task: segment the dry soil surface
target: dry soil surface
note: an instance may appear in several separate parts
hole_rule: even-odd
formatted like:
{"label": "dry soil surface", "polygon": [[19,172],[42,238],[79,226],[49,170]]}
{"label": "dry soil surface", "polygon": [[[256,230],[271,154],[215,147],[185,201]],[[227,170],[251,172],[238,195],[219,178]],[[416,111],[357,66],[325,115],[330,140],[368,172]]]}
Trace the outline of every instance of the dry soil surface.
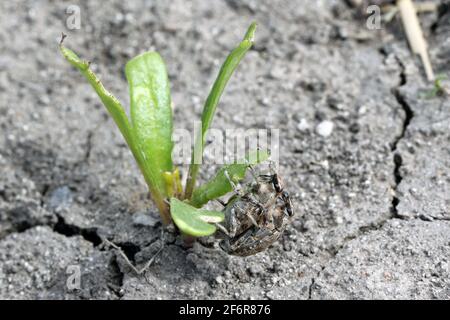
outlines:
{"label": "dry soil surface", "polygon": [[[369,30],[360,12],[341,0],[295,1],[268,0],[186,1],[20,1],[0,1],[0,298],[103,299],[234,299],[293,299],[450,298],[450,101],[447,96],[425,97],[434,86],[426,82],[421,63],[410,54],[398,16],[378,30]],[[161,238],[161,225],[155,207],[148,199],[147,189],[131,155],[109,115],[85,80],[61,57],[57,46],[62,32],[69,34],[65,44],[90,61],[107,88],[128,105],[127,84],[122,70],[128,59],[147,50],[158,50],[165,59],[169,71],[176,127],[190,129],[201,113],[203,102],[225,56],[240,40],[252,20],[259,22],[255,45],[242,62],[225,91],[214,121],[215,128],[280,128],[280,173],[292,197],[296,218],[279,241],[263,253],[244,258],[230,256],[219,249],[214,239],[205,239],[187,250],[177,234],[168,232]],[[450,74],[450,1],[439,1],[439,11],[420,15],[435,72]],[[101,246],[101,235],[120,245],[134,263],[141,266],[164,245],[164,249],[144,275],[135,275],[115,250]],[[68,5],[80,6],[81,29],[67,30]],[[81,271],[81,286],[76,290],[66,284],[76,268]],[[206,166],[201,179],[210,177],[218,167]],[[319,129],[332,124],[331,133]]]}

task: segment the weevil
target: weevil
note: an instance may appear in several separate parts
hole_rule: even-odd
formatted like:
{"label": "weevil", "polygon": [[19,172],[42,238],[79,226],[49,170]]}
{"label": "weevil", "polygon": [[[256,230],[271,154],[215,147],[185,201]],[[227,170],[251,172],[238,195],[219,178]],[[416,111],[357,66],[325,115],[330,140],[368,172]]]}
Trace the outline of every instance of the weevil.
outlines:
{"label": "weevil", "polygon": [[291,201],[288,192],[283,189],[280,179],[277,173],[267,175],[263,175],[255,176],[255,181],[247,186],[245,192],[238,192],[229,200],[224,209],[225,217],[225,224],[221,230],[227,235],[220,243],[220,247],[226,252],[231,255],[246,256],[252,255],[265,250],[272,244],[277,241],[294,215]]}

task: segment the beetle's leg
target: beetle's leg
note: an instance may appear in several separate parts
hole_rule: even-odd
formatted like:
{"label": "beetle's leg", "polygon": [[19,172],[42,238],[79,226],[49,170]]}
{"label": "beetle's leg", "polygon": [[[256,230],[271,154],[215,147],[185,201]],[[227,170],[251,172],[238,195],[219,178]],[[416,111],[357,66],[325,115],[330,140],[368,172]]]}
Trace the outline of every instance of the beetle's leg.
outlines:
{"label": "beetle's leg", "polygon": [[226,207],[226,203],[223,201],[219,199],[215,199],[216,201],[217,202],[223,206],[224,207]]}
{"label": "beetle's leg", "polygon": [[249,170],[254,180],[254,181],[258,182],[258,176],[252,165],[248,165]]}
{"label": "beetle's leg", "polygon": [[270,160],[269,161],[269,170],[272,175],[276,174],[277,170],[276,169],[276,165],[274,161]]}
{"label": "beetle's leg", "polygon": [[270,225],[274,225],[274,223],[273,210],[268,209],[270,210],[265,210],[265,214],[264,215],[266,222],[268,221]]}
{"label": "beetle's leg", "polygon": [[228,171],[226,170],[225,169],[224,174],[225,176],[229,182],[232,187],[234,192],[239,195],[242,196],[244,195],[242,191],[242,188],[239,183],[236,184],[230,177]]}
{"label": "beetle's leg", "polygon": [[215,226],[227,236],[230,237],[230,233],[228,231],[225,227],[218,223],[215,223]]}
{"label": "beetle's leg", "polygon": [[272,175],[267,174],[263,174],[258,176],[258,180],[259,180],[263,182],[269,183],[273,181]]}
{"label": "beetle's leg", "polygon": [[292,203],[290,199],[289,195],[287,191],[283,191],[282,194],[282,198],[284,202],[284,204],[285,212],[289,215],[287,216],[291,217],[294,215],[292,207]]}
{"label": "beetle's leg", "polygon": [[269,211],[271,210],[267,210],[274,206],[278,200],[281,194],[282,197],[282,192],[278,193],[272,194],[269,200],[264,204],[264,207],[265,211]]}
{"label": "beetle's leg", "polygon": [[274,189],[277,193],[281,193],[283,190],[281,180],[280,178],[271,165],[270,168],[270,174],[260,175],[259,178],[261,180],[264,182],[269,183],[271,183]]}
{"label": "beetle's leg", "polygon": [[235,215],[235,209],[233,206],[230,210],[229,214],[226,216],[226,220],[225,220],[228,233],[226,234],[231,238],[235,236],[237,231],[237,223]]}
{"label": "beetle's leg", "polygon": [[238,188],[234,181],[231,179],[227,170],[225,170],[224,173],[225,176],[234,190],[238,189]]}
{"label": "beetle's leg", "polygon": [[281,185],[280,179],[279,177],[276,173],[272,175],[272,184],[277,194],[281,193],[283,190],[283,189]]}
{"label": "beetle's leg", "polygon": [[276,193],[272,195],[271,195],[269,199],[262,207],[262,212],[266,221],[267,222],[271,225],[275,224],[274,223],[273,211],[272,208],[276,205],[278,200],[280,196],[280,193]]}
{"label": "beetle's leg", "polygon": [[[248,201],[254,206],[254,209],[259,211],[259,213],[262,213],[264,211],[264,207],[255,199],[254,199],[252,194],[249,194],[245,196]],[[253,214],[254,210],[249,211],[251,212],[247,211],[244,212],[249,219],[255,227],[259,228],[259,225],[255,219]]]}
{"label": "beetle's leg", "polygon": [[245,212],[245,213],[250,220],[251,222],[255,227],[259,227],[258,223],[256,221],[252,215],[251,213],[247,212]]}

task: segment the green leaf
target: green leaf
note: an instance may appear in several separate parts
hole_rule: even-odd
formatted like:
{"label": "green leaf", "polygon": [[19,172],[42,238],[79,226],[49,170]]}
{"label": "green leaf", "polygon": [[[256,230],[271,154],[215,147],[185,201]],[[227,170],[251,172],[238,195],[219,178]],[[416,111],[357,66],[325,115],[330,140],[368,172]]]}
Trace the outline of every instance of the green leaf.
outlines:
{"label": "green leaf", "polygon": [[171,198],[170,202],[171,214],[174,222],[181,231],[186,234],[197,237],[213,235],[217,228],[210,223],[218,223],[224,221],[224,213],[216,211],[211,211],[195,208],[186,203],[175,198]]}
{"label": "green leaf", "polygon": [[242,161],[234,164],[226,165],[219,170],[214,177],[206,183],[195,189],[190,202],[194,207],[201,207],[209,201],[220,197],[232,191],[233,189],[228,178],[225,176],[225,170],[230,178],[235,184],[245,178],[246,171],[249,165],[262,162],[268,159],[269,155],[267,151],[256,151],[258,152],[251,153],[246,157],[246,161]]}
{"label": "green leaf", "polygon": [[155,52],[148,52],[135,57],[126,64],[125,73],[129,84],[131,108],[130,109],[132,125],[139,148],[148,164],[147,170],[150,170],[156,187],[165,195],[167,195],[167,189],[163,173],[173,171],[173,167],[171,155],[173,147],[172,136],[173,125],[172,120],[172,112],[169,81],[165,65],[163,60],[159,54]]}
{"label": "green leaf", "polygon": [[201,158],[206,139],[206,134],[211,124],[218,104],[221,96],[228,82],[234,71],[244,56],[254,43],[254,35],[256,28],[256,23],[252,23],[248,29],[243,40],[228,56],[222,66],[206,101],[204,107],[201,120],[202,122],[201,134],[198,135],[194,147],[187,183],[186,185],[185,198],[189,199],[191,196],[195,186],[196,179],[200,165],[193,160]]}

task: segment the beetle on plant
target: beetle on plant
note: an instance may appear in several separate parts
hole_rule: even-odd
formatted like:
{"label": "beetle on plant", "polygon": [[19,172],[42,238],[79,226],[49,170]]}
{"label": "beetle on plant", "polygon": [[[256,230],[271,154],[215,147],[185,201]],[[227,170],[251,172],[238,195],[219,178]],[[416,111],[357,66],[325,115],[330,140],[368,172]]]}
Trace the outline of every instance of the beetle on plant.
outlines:
{"label": "beetle on plant", "polygon": [[60,44],[60,49],[65,59],[80,71],[94,89],[121,132],[135,159],[149,188],[151,196],[157,206],[163,222],[166,226],[173,221],[183,234],[192,237],[208,236],[216,232],[218,223],[223,222],[227,211],[213,211],[201,209],[208,201],[220,198],[233,190],[233,185],[244,179],[248,166],[268,159],[268,153],[262,149],[248,155],[243,162],[226,165],[209,181],[196,188],[196,179],[201,165],[193,160],[201,158],[206,139],[207,132],[211,125],[218,103],[228,81],[241,60],[253,44],[256,24],[252,23],[242,41],[228,56],[222,66],[205,103],[201,119],[202,125],[193,147],[192,157],[185,189],[182,190],[179,168],[174,168],[172,157],[173,144],[172,140],[173,122],[169,81],[164,61],[157,52],[146,52],[131,59],[125,66],[125,74],[129,85],[130,101],[130,120],[119,101],[109,92],[104,87],[98,78],[90,68],[90,63],[81,59],[74,52],[63,45],[64,34]]}

